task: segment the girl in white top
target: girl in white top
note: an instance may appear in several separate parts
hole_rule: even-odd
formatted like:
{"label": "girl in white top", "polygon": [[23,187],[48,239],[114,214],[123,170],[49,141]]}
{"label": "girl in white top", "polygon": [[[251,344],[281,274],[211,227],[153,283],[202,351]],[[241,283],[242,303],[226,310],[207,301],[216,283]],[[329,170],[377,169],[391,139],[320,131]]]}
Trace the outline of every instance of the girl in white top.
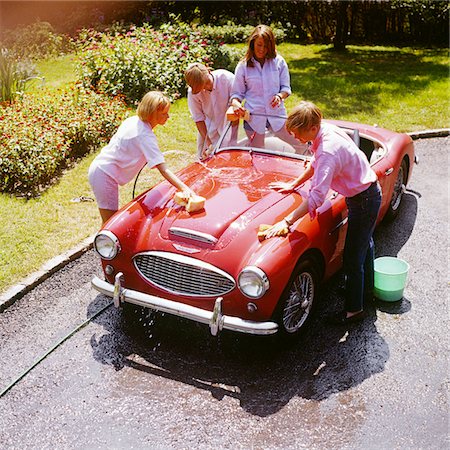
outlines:
{"label": "girl in white top", "polygon": [[146,93],[137,107],[137,116],[132,116],[124,121],[109,142],[91,164],[89,171],[89,180],[98,204],[101,217],[104,224],[118,209],[118,186],[126,184],[134,178],[145,163],[151,168],[156,167],[164,178],[179,190],[184,192],[188,195],[194,195],[193,191],[186,185],[166,166],[163,155],[159,149],[156,137],[153,131],[157,125],[164,125],[169,118],[170,100],[160,92],[154,91]]}
{"label": "girl in white top", "polygon": [[226,124],[226,113],[234,79],[234,74],[224,69],[219,69],[212,71],[204,65],[199,63],[191,63],[185,71],[184,75],[186,81],[189,86],[188,91],[188,106],[189,110],[198,130],[197,146],[198,152],[198,156],[201,160],[207,156],[207,149],[214,145],[219,138]]}
{"label": "girl in white top", "polygon": [[[266,126],[272,129],[275,135],[287,142],[296,149],[297,153],[306,153],[306,146],[301,144],[292,136],[287,131],[285,127],[286,118],[257,116],[259,114],[273,116],[286,116],[286,110],[283,102],[291,93],[289,69],[283,57],[277,54],[274,35],[270,27],[263,25],[258,25],[250,35],[247,52],[243,60],[239,62],[235,70],[235,79],[233,84],[230,102],[236,115],[243,118],[246,108],[250,113],[250,119],[243,124],[248,137],[251,141],[251,145],[257,147],[264,147],[264,135]],[[241,104],[245,98],[245,109]]]}

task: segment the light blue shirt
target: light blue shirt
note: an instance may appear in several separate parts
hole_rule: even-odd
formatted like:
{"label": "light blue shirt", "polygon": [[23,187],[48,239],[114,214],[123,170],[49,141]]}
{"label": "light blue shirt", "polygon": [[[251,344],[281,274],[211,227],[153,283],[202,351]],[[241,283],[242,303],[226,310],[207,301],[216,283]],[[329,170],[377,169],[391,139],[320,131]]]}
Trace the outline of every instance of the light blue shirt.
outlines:
{"label": "light blue shirt", "polygon": [[[235,77],[232,89],[231,98],[237,98],[241,101],[245,100],[245,108],[251,113],[286,116],[286,110],[283,102],[274,109],[271,105],[271,101],[274,95],[280,92],[285,92],[291,95],[290,78],[287,64],[282,56],[278,54],[274,59],[266,59],[262,68],[260,64],[256,59],[252,59],[254,67],[248,67],[246,62],[239,62],[235,70]],[[266,117],[251,116],[249,121],[248,121],[253,130],[260,134],[265,133],[266,123]],[[274,131],[278,131],[285,125],[285,119],[269,117],[267,120]]]}

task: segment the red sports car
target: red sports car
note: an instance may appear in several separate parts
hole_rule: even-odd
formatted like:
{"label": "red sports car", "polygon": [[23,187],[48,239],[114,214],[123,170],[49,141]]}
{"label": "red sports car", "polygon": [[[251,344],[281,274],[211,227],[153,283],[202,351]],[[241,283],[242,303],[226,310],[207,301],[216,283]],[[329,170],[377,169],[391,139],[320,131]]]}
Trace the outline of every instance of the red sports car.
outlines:
{"label": "red sports car", "polygon": [[[347,212],[344,198],[332,190],[313,221],[307,215],[296,222],[288,236],[259,241],[257,235],[260,224],[272,224],[286,216],[302,202],[302,194],[308,192],[309,182],[292,193],[280,193],[268,188],[269,182],[294,180],[304,169],[311,156],[296,153],[288,144],[268,134],[263,148],[253,148],[241,129],[236,130],[230,123],[213,152],[204,162],[195,162],[179,172],[180,178],[205,200],[203,210],[189,214],[185,208],[174,201],[175,189],[165,181],[138,196],[114,215],[96,236],[94,246],[101,258],[106,281],[96,277],[91,281],[97,290],[114,298],[115,306],[129,309],[138,306],[172,314],[208,324],[213,335],[224,329],[253,334],[266,335],[280,332],[288,336],[299,334],[306,323],[316,299],[319,284],[340,269],[346,232]],[[352,137],[366,155],[377,174],[382,188],[383,198],[378,221],[386,216],[392,219],[398,212],[405,186],[411,175],[415,159],[413,142],[409,136],[372,126],[338,121],[329,121],[342,128]]]}

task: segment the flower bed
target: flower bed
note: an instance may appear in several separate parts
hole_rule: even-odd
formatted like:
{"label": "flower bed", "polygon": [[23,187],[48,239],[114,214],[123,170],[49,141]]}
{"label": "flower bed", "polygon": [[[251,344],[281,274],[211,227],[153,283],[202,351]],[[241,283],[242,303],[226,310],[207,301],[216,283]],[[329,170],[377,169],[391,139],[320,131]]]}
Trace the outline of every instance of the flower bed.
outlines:
{"label": "flower bed", "polygon": [[74,87],[68,90],[51,94],[25,95],[15,103],[0,108],[0,192],[3,192],[33,196],[49,184],[72,161],[99,147],[108,140],[125,116],[126,108],[123,101],[119,99],[112,99],[79,87]]}
{"label": "flower bed", "polygon": [[224,68],[233,71],[239,59],[240,53],[234,49],[226,47],[220,39],[208,38],[184,23],[162,25],[160,29],[156,30],[149,26],[133,27],[126,32],[109,34],[86,30],[80,36],[83,53],[78,71],[84,86],[112,95],[123,94],[129,103],[137,103],[145,93],[151,90],[161,90],[173,99],[185,95],[186,89],[183,73],[189,63],[200,62],[215,68]]}

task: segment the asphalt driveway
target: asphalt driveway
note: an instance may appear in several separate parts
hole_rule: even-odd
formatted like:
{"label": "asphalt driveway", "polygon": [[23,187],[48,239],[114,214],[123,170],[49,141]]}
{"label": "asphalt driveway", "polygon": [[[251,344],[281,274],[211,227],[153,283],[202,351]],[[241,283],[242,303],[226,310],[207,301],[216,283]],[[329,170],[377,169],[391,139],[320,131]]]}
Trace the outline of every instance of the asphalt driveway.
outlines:
{"label": "asphalt driveway", "polygon": [[[282,348],[274,338],[242,336],[225,332],[217,339],[210,336],[207,327],[169,316],[143,317],[142,326],[130,331],[124,324],[119,311],[109,308],[62,344],[0,399],[0,448],[78,448],[124,448],[381,449],[449,449],[448,394],[449,190],[448,155],[450,138],[438,138],[415,141],[420,164],[416,166],[397,221],[392,224],[382,224],[376,231],[376,256],[398,256],[408,261],[411,267],[403,300],[396,303],[376,303],[366,320],[347,329],[330,327],[323,322],[324,315],[342,306],[342,299],[337,292],[338,276],[325,286],[317,314],[303,340]],[[90,251],[54,275],[0,314],[0,392],[60,339],[111,301],[90,288],[90,279],[101,270],[96,256]]]}

